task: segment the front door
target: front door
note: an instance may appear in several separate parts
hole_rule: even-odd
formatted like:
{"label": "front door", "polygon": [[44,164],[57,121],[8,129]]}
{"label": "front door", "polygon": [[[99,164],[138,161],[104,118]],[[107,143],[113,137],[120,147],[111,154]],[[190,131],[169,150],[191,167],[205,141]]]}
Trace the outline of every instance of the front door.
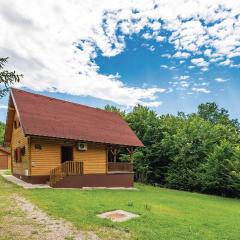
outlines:
{"label": "front door", "polygon": [[71,146],[62,146],[61,149],[61,163],[63,163],[67,161],[72,161],[73,159],[73,147]]}

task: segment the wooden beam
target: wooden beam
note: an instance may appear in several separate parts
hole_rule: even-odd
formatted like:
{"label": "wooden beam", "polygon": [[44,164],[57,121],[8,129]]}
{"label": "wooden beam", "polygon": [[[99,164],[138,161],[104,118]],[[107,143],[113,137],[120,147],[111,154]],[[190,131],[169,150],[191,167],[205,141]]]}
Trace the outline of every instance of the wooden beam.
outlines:
{"label": "wooden beam", "polygon": [[129,147],[131,148],[126,148],[130,156],[130,161],[132,164],[133,161],[132,156],[134,149],[133,147]]}

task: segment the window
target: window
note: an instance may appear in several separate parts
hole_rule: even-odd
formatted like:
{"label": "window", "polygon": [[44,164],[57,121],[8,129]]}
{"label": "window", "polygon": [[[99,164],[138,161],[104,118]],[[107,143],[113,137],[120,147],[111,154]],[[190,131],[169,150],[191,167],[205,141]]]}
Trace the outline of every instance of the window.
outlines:
{"label": "window", "polygon": [[14,159],[16,163],[18,163],[22,162],[22,153],[24,148],[24,156],[25,154],[25,147],[21,148],[19,147],[15,149],[14,152]]}
{"label": "window", "polygon": [[35,144],[35,149],[41,150],[42,148],[43,147],[39,144]]}
{"label": "window", "polygon": [[25,154],[25,146],[21,148],[21,156],[24,156]]}
{"label": "window", "polygon": [[20,121],[16,120],[14,120],[14,128],[16,129],[21,126]]}
{"label": "window", "polygon": [[14,159],[16,163],[18,159],[16,158],[18,157],[17,152],[17,147],[14,151]]}

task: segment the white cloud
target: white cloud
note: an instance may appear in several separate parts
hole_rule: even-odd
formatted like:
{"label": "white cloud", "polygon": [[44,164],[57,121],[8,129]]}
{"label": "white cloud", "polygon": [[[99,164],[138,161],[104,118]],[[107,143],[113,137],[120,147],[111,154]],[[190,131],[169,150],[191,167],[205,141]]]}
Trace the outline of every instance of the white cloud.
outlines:
{"label": "white cloud", "polygon": [[[202,71],[206,71],[211,63],[218,62],[224,66],[238,66],[232,58],[240,55],[240,49],[239,45],[240,39],[240,1],[228,0],[199,1],[191,0],[162,0],[158,1],[146,0],[139,1],[105,0],[100,3],[96,0],[83,1],[65,0],[48,0],[47,4],[43,1],[10,0],[6,1],[0,0],[0,56],[9,56],[11,63],[17,71],[23,73],[25,76],[20,85],[36,90],[56,91],[75,95],[88,96],[109,100],[124,105],[131,106],[138,103],[152,105],[156,105],[158,93],[167,92],[160,87],[148,88],[129,86],[120,75],[105,75],[100,72],[95,58],[100,55],[108,57],[115,56],[123,52],[126,48],[125,38],[134,34],[141,34],[147,39],[153,39],[159,45],[164,39],[174,46],[176,52],[172,54],[167,53],[161,56],[168,58],[196,56],[191,62],[195,65],[200,67]],[[163,36],[166,30],[170,35]]]}
{"label": "white cloud", "polygon": [[211,91],[210,90],[205,88],[200,88],[194,87],[193,86],[192,91],[200,93],[211,93]]}
{"label": "white cloud", "polygon": [[221,83],[228,81],[222,78],[215,78],[215,82],[216,81],[220,83]]}
{"label": "white cloud", "polygon": [[176,52],[173,56],[173,57],[178,58],[186,58],[190,57],[190,54],[186,52],[181,52],[180,51]]}
{"label": "white cloud", "polygon": [[7,109],[9,107],[6,105],[1,105],[0,103],[0,109]]}
{"label": "white cloud", "polygon": [[184,76],[180,76],[179,79],[180,80],[186,80],[190,78],[190,76],[186,75],[182,75]]}
{"label": "white cloud", "polygon": [[157,36],[156,39],[157,42],[161,42],[165,40],[165,37],[163,36]]}
{"label": "white cloud", "polygon": [[165,58],[171,58],[172,57],[171,54],[165,53],[167,54],[162,54],[161,56]]}
{"label": "white cloud", "polygon": [[168,66],[166,65],[160,65],[161,68],[168,68]]}
{"label": "white cloud", "polygon": [[219,63],[220,65],[227,66],[231,64],[233,62],[229,59],[227,59],[224,61]]}
{"label": "white cloud", "polygon": [[199,67],[208,67],[209,64],[202,58],[194,58],[196,59],[192,59],[191,62]]}
{"label": "white cloud", "polygon": [[157,21],[153,21],[155,22],[149,24],[149,27],[155,31],[160,30],[161,26],[161,23]]}
{"label": "white cloud", "polygon": [[151,34],[147,32],[148,33],[145,33],[141,36],[146,39],[148,39],[146,40],[152,39],[152,35]]}
{"label": "white cloud", "polygon": [[191,85],[189,83],[185,81],[181,81],[180,84],[180,86],[184,88],[187,88]]}
{"label": "white cloud", "polygon": [[155,51],[155,47],[152,45],[148,48],[151,52]]}

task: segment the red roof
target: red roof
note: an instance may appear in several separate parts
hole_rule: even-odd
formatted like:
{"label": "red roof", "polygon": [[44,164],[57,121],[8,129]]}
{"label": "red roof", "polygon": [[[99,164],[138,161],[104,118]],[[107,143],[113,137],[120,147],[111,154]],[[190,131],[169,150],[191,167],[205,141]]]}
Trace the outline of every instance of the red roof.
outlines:
{"label": "red roof", "polygon": [[94,108],[49,97],[16,89],[12,89],[11,93],[18,112],[21,124],[26,135],[30,135],[51,137],[96,142],[130,146],[143,146],[142,142],[137,137],[120,115],[116,113],[108,112],[104,110]]}

